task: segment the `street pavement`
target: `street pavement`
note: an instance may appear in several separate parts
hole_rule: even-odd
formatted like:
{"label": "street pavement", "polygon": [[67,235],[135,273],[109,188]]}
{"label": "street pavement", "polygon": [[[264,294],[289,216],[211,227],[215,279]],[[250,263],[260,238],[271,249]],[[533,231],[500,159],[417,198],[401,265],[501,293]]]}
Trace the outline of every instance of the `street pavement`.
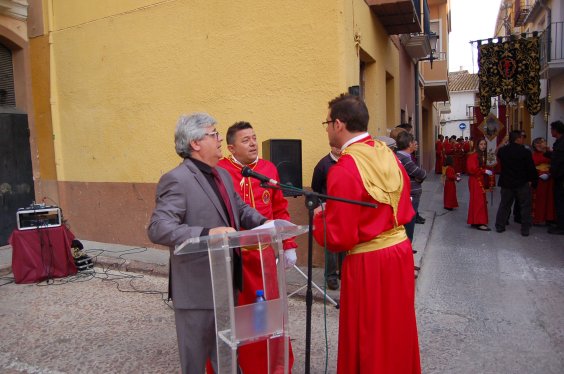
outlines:
{"label": "street pavement", "polygon": [[[442,209],[442,184],[437,176],[431,174],[425,184],[419,213],[428,220],[424,225],[416,225],[414,247],[416,264],[422,268],[418,276],[416,302],[423,373],[561,373],[564,366],[564,318],[562,314],[564,303],[564,247],[562,237],[548,235],[545,228],[532,228],[530,237],[521,238],[517,225],[511,224],[503,234],[473,230],[466,225],[466,211],[468,195],[466,177],[458,185],[459,209],[451,212]],[[0,373],[175,373],[179,371],[173,313],[166,299],[168,251],[150,248],[139,248],[81,240],[90,256],[96,260],[95,272],[29,285],[17,285],[11,282],[11,246],[0,247]],[[338,311],[329,300],[324,303],[323,294],[314,288],[314,301],[312,308],[311,373],[335,373],[338,330]],[[294,268],[286,272],[288,294],[296,293],[288,299],[290,330],[295,358],[294,373],[304,373],[306,307],[304,299],[306,278]],[[323,289],[323,269],[314,268],[313,281]],[[329,297],[338,302],[339,291],[326,290]],[[490,217],[494,217],[497,206],[490,207]]]}

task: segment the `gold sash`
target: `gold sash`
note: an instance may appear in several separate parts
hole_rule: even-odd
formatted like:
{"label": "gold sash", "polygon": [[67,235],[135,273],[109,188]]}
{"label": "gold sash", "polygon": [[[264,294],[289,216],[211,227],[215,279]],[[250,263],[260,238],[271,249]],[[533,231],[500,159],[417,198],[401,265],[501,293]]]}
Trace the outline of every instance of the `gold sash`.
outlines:
{"label": "gold sash", "polygon": [[403,178],[402,173],[395,155],[383,142],[374,139],[374,147],[364,143],[354,143],[347,147],[342,153],[343,155],[348,154],[353,158],[358,169],[365,188],[370,195],[378,202],[390,205],[393,210],[394,221],[396,226],[398,225],[397,218],[398,207],[403,187]]}
{"label": "gold sash", "polygon": [[543,163],[536,166],[536,169],[541,172],[548,172],[550,168],[550,165],[546,163]]}
{"label": "gold sash", "polygon": [[400,243],[407,239],[407,237],[404,226],[396,226],[396,227],[387,231],[382,233],[370,241],[357,244],[353,249],[347,251],[347,255],[351,255],[365,253],[374,251],[386,248]]}

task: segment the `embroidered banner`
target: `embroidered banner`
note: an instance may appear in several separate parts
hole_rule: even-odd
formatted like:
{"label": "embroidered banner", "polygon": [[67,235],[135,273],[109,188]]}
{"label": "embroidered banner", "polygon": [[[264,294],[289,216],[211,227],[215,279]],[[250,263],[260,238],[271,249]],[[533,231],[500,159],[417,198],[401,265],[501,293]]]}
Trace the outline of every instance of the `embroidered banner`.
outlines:
{"label": "embroidered banner", "polygon": [[480,110],[484,116],[489,114],[491,103],[491,97],[500,96],[506,102],[514,100],[520,95],[526,96],[526,105],[528,112],[533,116],[541,110],[540,93],[540,62],[539,58],[540,42],[538,35],[527,38],[515,38],[502,42],[479,45],[478,50]]}

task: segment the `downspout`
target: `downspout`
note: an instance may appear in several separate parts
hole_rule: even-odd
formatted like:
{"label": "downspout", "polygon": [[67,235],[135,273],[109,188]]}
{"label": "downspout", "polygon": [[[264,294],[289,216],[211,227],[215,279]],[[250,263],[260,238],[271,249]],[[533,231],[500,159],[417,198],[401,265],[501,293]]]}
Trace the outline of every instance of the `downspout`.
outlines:
{"label": "downspout", "polygon": [[61,138],[60,116],[59,114],[57,96],[57,86],[55,56],[53,36],[54,30],[54,13],[53,0],[47,0],[48,20],[48,32],[49,54],[49,66],[50,100],[51,118],[53,134],[53,144],[55,160],[56,179],[58,183],[63,176],[62,169],[61,154],[62,144],[60,144]]}
{"label": "downspout", "polygon": [[[547,0],[540,0],[539,3],[542,8],[546,11],[547,15],[547,26],[548,32],[547,41],[548,47],[552,42],[551,30],[552,32],[551,19],[551,8],[547,6]],[[550,109],[550,79],[547,78],[546,83],[546,102],[548,106],[548,109]],[[550,135],[549,126],[549,117],[547,116],[545,139],[549,140],[549,133]],[[547,54],[550,50],[550,47],[549,47],[547,52]],[[546,62],[548,63],[548,59]]]}
{"label": "downspout", "polygon": [[[414,87],[415,111],[414,115],[415,125],[415,139],[420,142],[419,136],[419,132],[420,119],[419,115],[420,109],[420,103],[419,80],[419,62],[417,59],[414,64]],[[420,163],[421,162],[420,153],[421,148],[421,144],[419,145],[416,156]]]}

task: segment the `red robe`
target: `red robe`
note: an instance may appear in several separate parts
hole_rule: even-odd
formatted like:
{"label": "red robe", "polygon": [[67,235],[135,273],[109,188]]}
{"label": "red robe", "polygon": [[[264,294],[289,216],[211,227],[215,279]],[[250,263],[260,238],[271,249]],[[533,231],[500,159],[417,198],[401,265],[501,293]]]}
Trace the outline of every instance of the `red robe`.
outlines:
{"label": "red robe", "polygon": [[438,174],[442,174],[442,169],[444,161],[443,158],[443,144],[444,143],[439,140],[437,140],[435,144],[435,152],[436,156],[435,165],[435,173]]}
{"label": "red robe", "polygon": [[444,208],[458,208],[459,204],[458,206],[456,191],[456,180],[457,176],[455,171],[452,166],[447,166],[445,174],[444,195]]}
{"label": "red robe", "polygon": [[458,142],[454,144],[453,149],[454,168],[456,173],[460,173],[464,172],[464,168],[463,163],[465,159],[464,154],[463,144],[460,142]]}
{"label": "red robe", "polygon": [[[358,373],[420,373],[420,361],[414,303],[414,266],[411,243],[407,238],[402,242],[379,250],[347,255],[343,261],[341,292],[341,303],[339,323],[339,339],[337,372],[341,374]],[[335,252],[351,250],[356,244],[368,242],[395,226],[392,206],[376,202],[365,189],[354,159],[349,155],[342,155],[337,163],[329,170],[327,182],[327,194],[343,198],[379,204],[377,208],[364,207],[331,200],[327,201],[325,212],[320,212],[314,216],[314,237],[322,246],[324,242],[324,217],[326,222],[327,249],[340,248]],[[396,160],[403,176],[403,186],[397,214],[398,225],[409,223],[414,214],[410,198],[410,179],[400,163]],[[357,141],[373,146],[374,142],[369,135]]]}
{"label": "red robe", "polygon": [[[246,305],[256,302],[256,290],[264,290],[265,299],[270,300],[279,298],[276,267],[276,256],[273,248],[269,246],[261,251],[242,249],[243,273],[243,291],[239,294],[238,305]],[[259,180],[248,177],[243,177],[241,173],[242,167],[230,158],[222,158],[217,165],[228,171],[233,181],[235,189],[246,203],[256,209],[264,216],[269,219],[276,219],[291,220],[287,208],[288,203],[281,190],[262,188]],[[271,339],[241,346],[238,352],[238,362],[244,373],[253,373],[260,374],[267,373],[267,348],[271,353],[271,357],[283,355],[283,340]],[[274,180],[280,180],[276,166],[268,160],[259,159],[258,162],[248,165],[253,171],[265,175]],[[284,250],[298,247],[293,239],[284,240]],[[290,372],[294,361],[292,350],[290,344],[290,360],[289,364]],[[271,367],[271,373],[283,372],[283,367]],[[263,280],[260,259],[262,253],[263,263],[265,278]]]}
{"label": "red robe", "polygon": [[484,186],[485,167],[479,167],[478,152],[468,154],[467,163],[468,182],[470,194],[467,223],[473,225],[488,225],[488,215],[486,193]]}
{"label": "red robe", "polygon": [[468,155],[471,150],[471,148],[470,141],[464,141],[463,144],[463,151],[464,151],[462,167],[462,172],[464,173],[468,172],[466,170],[467,159]]}
{"label": "red robe", "polygon": [[[538,185],[536,189],[532,189],[532,208],[533,224],[540,224],[555,220],[555,211],[554,194],[553,190],[554,186],[554,182],[553,178],[550,178],[545,181],[541,179],[538,180]],[[549,174],[550,159],[544,156],[545,155],[541,152],[534,151],[532,156],[539,176],[545,174]]]}

